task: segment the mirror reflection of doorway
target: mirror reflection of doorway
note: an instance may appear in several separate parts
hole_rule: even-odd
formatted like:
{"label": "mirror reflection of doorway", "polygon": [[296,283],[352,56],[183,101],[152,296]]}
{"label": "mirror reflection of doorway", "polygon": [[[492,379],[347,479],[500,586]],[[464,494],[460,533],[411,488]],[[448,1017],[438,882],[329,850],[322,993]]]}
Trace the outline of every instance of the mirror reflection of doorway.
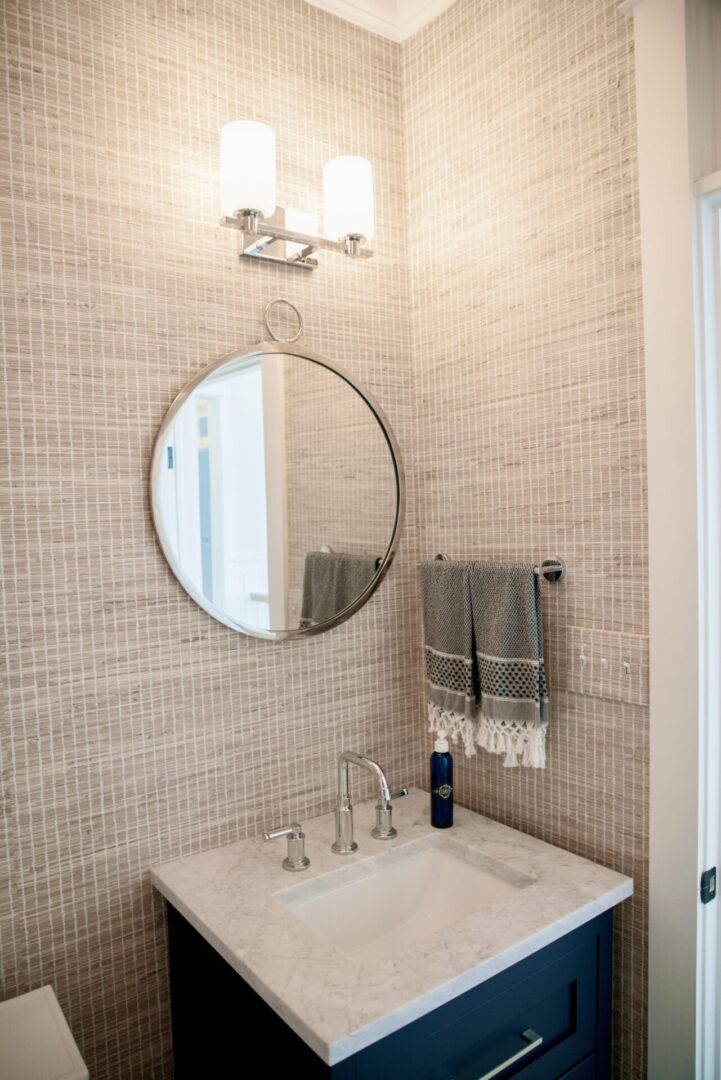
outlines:
{"label": "mirror reflection of doorway", "polygon": [[175,471],[174,497],[165,508],[174,519],[177,549],[192,549],[193,576],[208,601],[230,613],[235,620],[268,629],[272,624],[283,625],[286,619],[287,508],[283,413],[283,370],[277,365],[269,366],[261,357],[216,374],[194,397],[194,423],[175,421],[166,468]]}
{"label": "mirror reflection of doorway", "polygon": [[213,598],[212,515],[210,461],[210,447],[208,413],[208,402],[204,399],[198,399],[196,403],[197,429],[198,483],[198,493],[202,592],[212,602]]}

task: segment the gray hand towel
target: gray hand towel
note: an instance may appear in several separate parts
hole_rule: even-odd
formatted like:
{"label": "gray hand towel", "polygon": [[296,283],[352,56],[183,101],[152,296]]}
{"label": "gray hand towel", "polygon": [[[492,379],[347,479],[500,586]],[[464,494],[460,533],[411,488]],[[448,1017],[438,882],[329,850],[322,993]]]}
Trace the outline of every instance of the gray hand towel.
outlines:
{"label": "gray hand towel", "polygon": [[545,739],[549,716],[549,705],[544,666],[540,584],[532,566],[433,561],[420,564],[421,594],[424,634],[425,680],[430,730],[448,732],[455,743],[461,737],[467,757],[475,754],[476,744],[492,753],[505,755],[504,766],[545,767]]}
{"label": "gray hand towel", "polygon": [[420,563],[421,596],[424,636],[425,680],[430,731],[443,731],[451,736],[454,742],[461,736],[467,757],[475,754],[477,689],[474,685],[475,664],[471,602],[467,563],[434,560]]}
{"label": "gray hand towel", "polygon": [[379,559],[373,556],[361,556],[320,552],[310,552],[305,555],[302,607],[300,626],[306,627],[330,620],[356,600],[368,585],[375,575]]}
{"label": "gray hand towel", "polygon": [[473,563],[469,569],[469,577],[475,653],[479,686],[477,743],[490,752],[505,755],[505,766],[513,767],[519,764],[539,768],[545,767],[545,740],[549,717],[549,704],[544,665],[540,582],[532,566]]}

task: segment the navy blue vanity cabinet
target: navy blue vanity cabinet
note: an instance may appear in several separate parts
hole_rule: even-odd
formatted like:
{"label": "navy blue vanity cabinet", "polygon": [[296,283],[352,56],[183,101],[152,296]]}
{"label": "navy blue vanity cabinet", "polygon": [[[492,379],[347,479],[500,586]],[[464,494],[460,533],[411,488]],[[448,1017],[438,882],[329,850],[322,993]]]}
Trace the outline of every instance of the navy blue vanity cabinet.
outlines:
{"label": "navy blue vanity cabinet", "polygon": [[525,1080],[603,1080],[609,1075],[612,911],[605,913],[517,964],[334,1066],[325,1064],[230,966],[178,912],[168,906],[175,1080],[196,1080],[200,1077],[228,1079],[301,1072],[304,1077],[334,1080],[477,1080],[491,1075],[501,1080],[519,1077]]}

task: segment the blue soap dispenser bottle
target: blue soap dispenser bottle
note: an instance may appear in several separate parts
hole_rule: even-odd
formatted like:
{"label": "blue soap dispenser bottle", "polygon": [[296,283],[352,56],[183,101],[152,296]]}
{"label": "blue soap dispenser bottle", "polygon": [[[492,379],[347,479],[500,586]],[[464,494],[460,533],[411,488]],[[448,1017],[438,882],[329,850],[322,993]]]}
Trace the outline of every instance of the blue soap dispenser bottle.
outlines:
{"label": "blue soap dispenser bottle", "polygon": [[430,760],[431,814],[431,826],[438,828],[450,828],[453,824],[453,762],[445,732],[439,731]]}

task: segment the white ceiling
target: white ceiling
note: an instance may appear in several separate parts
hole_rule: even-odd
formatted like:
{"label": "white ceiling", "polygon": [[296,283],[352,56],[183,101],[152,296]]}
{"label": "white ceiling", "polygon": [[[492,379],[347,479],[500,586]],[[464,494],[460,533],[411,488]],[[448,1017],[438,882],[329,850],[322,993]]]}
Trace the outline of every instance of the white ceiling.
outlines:
{"label": "white ceiling", "polygon": [[401,42],[415,33],[452,4],[455,0],[307,0],[313,5],[336,15],[350,22],[397,42]]}

